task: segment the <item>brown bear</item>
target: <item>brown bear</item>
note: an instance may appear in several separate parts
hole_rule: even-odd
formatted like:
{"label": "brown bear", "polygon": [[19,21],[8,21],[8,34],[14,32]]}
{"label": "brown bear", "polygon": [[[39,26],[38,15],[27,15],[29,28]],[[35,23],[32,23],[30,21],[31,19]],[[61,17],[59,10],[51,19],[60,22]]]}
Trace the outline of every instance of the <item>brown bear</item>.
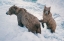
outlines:
{"label": "brown bear", "polygon": [[51,29],[51,33],[55,32],[56,27],[56,23],[52,16],[51,11],[50,13],[50,8],[52,7],[46,7],[45,5],[43,13],[43,20],[39,20],[42,24],[43,28],[44,26],[43,22],[44,23],[46,23],[48,29]]}
{"label": "brown bear", "polygon": [[31,14],[27,12],[27,10],[23,8],[20,8],[14,5],[15,6],[10,7],[8,12],[5,14],[10,15],[15,14],[17,16],[18,24],[18,25],[22,27],[25,26],[29,29],[27,30],[30,31],[34,33],[40,33],[41,35],[41,30],[40,23],[38,19],[38,18]]}

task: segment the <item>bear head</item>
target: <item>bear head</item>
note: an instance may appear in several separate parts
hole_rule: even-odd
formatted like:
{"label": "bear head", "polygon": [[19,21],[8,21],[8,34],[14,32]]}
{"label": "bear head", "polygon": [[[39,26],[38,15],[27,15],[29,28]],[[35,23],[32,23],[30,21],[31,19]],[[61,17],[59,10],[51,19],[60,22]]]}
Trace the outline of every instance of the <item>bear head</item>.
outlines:
{"label": "bear head", "polygon": [[15,14],[16,16],[19,12],[23,12],[21,13],[26,12],[26,9],[17,7],[17,6],[14,5],[8,9],[10,10],[5,13],[8,15],[9,15]]}
{"label": "bear head", "polygon": [[50,8],[52,7],[46,7],[45,5],[44,10],[44,14],[46,14],[46,15],[50,14]]}

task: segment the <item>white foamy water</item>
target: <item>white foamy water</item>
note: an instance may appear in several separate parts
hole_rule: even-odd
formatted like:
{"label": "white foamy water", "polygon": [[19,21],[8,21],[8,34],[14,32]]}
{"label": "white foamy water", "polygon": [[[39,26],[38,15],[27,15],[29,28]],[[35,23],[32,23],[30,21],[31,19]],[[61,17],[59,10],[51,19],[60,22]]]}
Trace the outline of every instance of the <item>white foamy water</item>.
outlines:
{"label": "white foamy water", "polygon": [[[64,13],[63,9],[64,11],[64,2],[63,4],[64,1],[62,0],[33,0],[35,1],[31,0],[0,0],[0,41],[64,41],[64,18],[63,20],[64,14],[62,13]],[[49,6],[51,6],[51,10],[53,17],[55,20],[57,24],[56,32],[52,34],[53,33],[49,32],[51,31],[46,28],[46,24],[45,23],[45,27],[44,29],[41,24],[41,28],[41,34],[36,34],[38,35],[31,33],[33,32],[28,32],[28,29],[26,27],[22,27],[18,26],[17,19],[18,18],[14,15],[8,16],[10,15],[6,15],[6,13],[8,10],[12,5],[15,5],[21,8],[24,8],[29,12],[35,16],[39,19],[42,19],[43,16],[42,15],[44,7],[44,5]]]}

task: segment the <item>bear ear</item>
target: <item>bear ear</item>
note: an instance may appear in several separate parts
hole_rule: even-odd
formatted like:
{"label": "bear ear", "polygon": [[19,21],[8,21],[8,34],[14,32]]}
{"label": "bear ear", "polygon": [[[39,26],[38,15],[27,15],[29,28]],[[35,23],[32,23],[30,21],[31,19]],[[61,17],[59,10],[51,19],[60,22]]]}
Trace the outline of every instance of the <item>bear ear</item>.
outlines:
{"label": "bear ear", "polygon": [[23,10],[26,12],[26,9]]}
{"label": "bear ear", "polygon": [[14,4],[14,6],[15,6],[15,5]]}
{"label": "bear ear", "polygon": [[51,7],[48,8],[51,9]]}
{"label": "bear ear", "polygon": [[14,4],[13,7],[15,6]]}
{"label": "bear ear", "polygon": [[23,11],[26,12],[27,12],[27,10],[23,8]]}
{"label": "bear ear", "polygon": [[51,8],[50,6],[49,8]]}
{"label": "bear ear", "polygon": [[46,4],[45,7],[43,8],[46,8]]}
{"label": "bear ear", "polygon": [[14,5],[14,6],[15,11],[18,7]]}

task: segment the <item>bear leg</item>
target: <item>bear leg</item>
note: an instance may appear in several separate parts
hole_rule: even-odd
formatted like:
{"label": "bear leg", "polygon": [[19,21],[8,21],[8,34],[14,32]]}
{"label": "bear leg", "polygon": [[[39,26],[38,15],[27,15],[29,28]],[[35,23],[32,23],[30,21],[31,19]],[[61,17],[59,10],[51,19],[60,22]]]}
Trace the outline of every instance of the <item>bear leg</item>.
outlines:
{"label": "bear leg", "polygon": [[52,29],[51,27],[51,33],[55,33],[55,29]]}
{"label": "bear leg", "polygon": [[43,29],[44,27],[44,23],[42,23]]}
{"label": "bear leg", "polygon": [[39,20],[39,22],[41,22],[44,29],[44,21],[43,20]]}
{"label": "bear leg", "polygon": [[38,28],[36,31],[36,33],[40,33],[41,35],[41,28]]}
{"label": "bear leg", "polygon": [[21,27],[25,26],[21,23],[19,23],[17,24]]}
{"label": "bear leg", "polygon": [[18,24],[21,28],[22,27],[24,26],[19,18],[18,19]]}
{"label": "bear leg", "polygon": [[32,30],[28,29],[29,32]]}
{"label": "bear leg", "polygon": [[40,33],[41,35],[41,28],[39,23],[37,26],[36,24],[36,33]]}
{"label": "bear leg", "polygon": [[47,28],[47,29],[51,29],[52,28],[48,26],[51,26],[47,23],[46,22]]}

